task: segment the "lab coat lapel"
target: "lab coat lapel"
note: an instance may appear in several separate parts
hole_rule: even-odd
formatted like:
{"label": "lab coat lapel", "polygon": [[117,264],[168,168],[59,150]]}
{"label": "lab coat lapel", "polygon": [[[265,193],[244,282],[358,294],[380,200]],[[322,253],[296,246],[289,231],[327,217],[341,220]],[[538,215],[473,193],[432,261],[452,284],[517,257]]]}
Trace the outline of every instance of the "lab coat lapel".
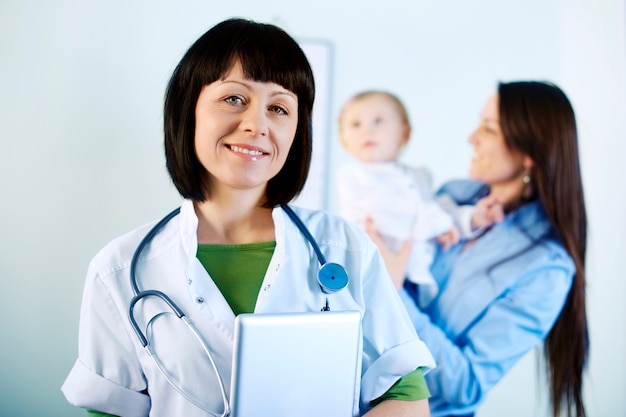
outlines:
{"label": "lab coat lapel", "polygon": [[191,201],[186,200],[181,207],[181,225],[180,231],[184,248],[187,258],[185,271],[186,283],[189,291],[189,295],[195,309],[199,311],[218,329],[232,339],[234,335],[234,326],[235,316],[230,306],[209,275],[197,258],[197,233],[198,221]]}

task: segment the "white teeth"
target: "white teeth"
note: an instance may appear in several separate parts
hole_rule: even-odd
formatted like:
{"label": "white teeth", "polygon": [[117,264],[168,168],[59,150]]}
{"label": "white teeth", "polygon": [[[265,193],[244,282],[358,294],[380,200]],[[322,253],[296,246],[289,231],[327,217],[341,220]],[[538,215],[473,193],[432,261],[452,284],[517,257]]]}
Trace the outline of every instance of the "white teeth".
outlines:
{"label": "white teeth", "polygon": [[263,154],[263,153],[257,150],[253,150],[234,146],[229,147],[235,152],[241,153],[254,156],[259,156]]}

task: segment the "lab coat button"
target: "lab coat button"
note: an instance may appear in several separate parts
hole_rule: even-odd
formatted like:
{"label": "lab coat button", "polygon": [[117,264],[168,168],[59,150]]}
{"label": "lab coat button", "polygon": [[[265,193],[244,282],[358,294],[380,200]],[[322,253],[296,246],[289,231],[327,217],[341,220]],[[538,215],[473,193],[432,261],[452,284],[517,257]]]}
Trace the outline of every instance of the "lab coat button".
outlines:
{"label": "lab coat button", "polygon": [[269,284],[268,284],[264,287],[264,291],[268,291],[271,285]]}
{"label": "lab coat button", "polygon": [[204,302],[204,298],[202,297],[197,297],[195,301],[197,302],[195,303],[202,304]]}

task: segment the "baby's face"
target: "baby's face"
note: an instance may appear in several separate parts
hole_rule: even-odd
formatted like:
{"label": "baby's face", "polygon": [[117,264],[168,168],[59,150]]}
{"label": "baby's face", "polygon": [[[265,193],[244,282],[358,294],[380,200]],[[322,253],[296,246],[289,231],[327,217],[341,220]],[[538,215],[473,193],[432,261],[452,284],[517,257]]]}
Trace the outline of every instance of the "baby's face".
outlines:
{"label": "baby's face", "polygon": [[390,98],[379,94],[373,94],[349,103],[344,109],[340,119],[340,140],[345,150],[354,157],[363,162],[385,162],[397,159],[399,152],[409,139],[410,128],[404,121],[401,114],[396,105]]}

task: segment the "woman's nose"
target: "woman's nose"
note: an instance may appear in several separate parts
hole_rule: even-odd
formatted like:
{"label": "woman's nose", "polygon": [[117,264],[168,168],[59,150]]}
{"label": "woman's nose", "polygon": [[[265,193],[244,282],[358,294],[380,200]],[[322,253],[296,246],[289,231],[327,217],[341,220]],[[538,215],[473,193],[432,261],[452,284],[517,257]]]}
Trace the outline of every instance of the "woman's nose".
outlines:
{"label": "woman's nose", "polygon": [[472,144],[473,146],[476,142],[476,138],[477,130],[474,130],[468,137],[467,139],[468,143]]}
{"label": "woman's nose", "polygon": [[267,135],[269,127],[268,122],[268,116],[264,107],[259,105],[250,105],[243,114],[243,118],[241,124],[241,128],[253,136],[263,136]]}

